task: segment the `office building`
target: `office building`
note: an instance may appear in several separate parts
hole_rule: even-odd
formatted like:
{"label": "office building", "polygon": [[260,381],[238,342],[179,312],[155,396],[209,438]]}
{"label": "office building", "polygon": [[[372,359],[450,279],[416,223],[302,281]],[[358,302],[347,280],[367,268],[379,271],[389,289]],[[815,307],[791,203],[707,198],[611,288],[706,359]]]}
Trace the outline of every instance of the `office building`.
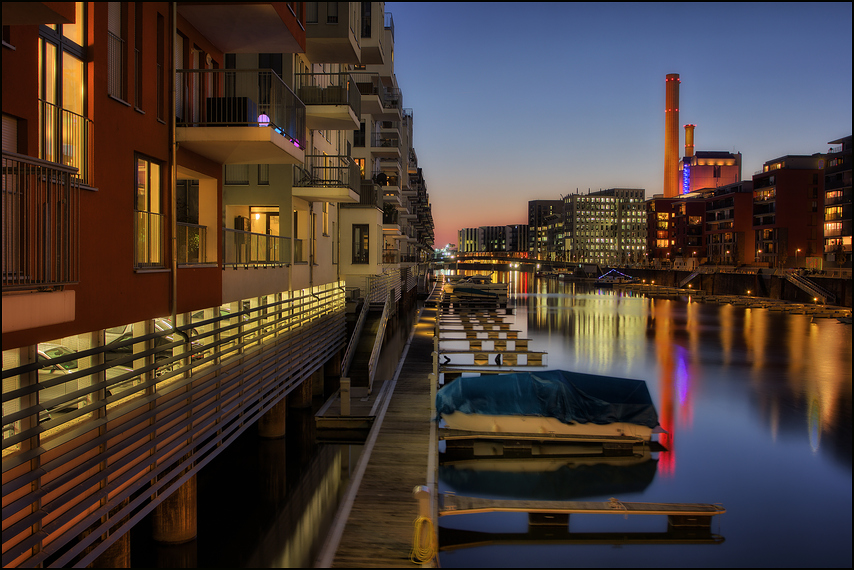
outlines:
{"label": "office building", "polygon": [[643,189],[616,188],[585,194],[574,194],[565,196],[563,200],[565,213],[564,224],[564,253],[566,261],[605,264],[623,264],[642,261],[646,242],[646,224],[644,204],[645,193]]}

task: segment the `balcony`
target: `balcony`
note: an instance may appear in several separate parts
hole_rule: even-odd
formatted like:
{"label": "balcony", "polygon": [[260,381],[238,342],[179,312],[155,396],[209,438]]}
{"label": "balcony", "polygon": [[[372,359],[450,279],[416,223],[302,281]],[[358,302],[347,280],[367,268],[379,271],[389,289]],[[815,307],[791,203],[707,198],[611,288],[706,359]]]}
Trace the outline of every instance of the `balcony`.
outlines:
{"label": "balcony", "polygon": [[361,7],[349,4],[349,9],[341,10],[339,3],[324,3],[306,3],[307,10],[306,25],[306,47],[305,52],[308,59],[315,63],[335,63],[358,64],[362,63],[362,49],[358,36],[359,21],[357,10]]}
{"label": "balcony", "polygon": [[386,158],[399,159],[401,155],[401,139],[397,133],[387,132],[382,132],[378,133],[371,133],[370,140],[370,150],[373,155],[380,158]]}
{"label": "balcony", "polygon": [[384,39],[385,33],[383,23],[383,13],[362,12],[360,31],[362,51],[361,64],[377,64],[381,65],[385,63],[386,53],[384,43]]}
{"label": "balcony", "polygon": [[54,288],[78,282],[79,273],[79,230],[80,182],[75,168],[12,153],[2,152],[3,229],[2,250],[2,291]]}
{"label": "balcony", "polygon": [[176,140],[186,149],[221,164],[303,164],[306,132],[306,108],[289,87],[271,70],[214,70],[178,70],[178,98]]}
{"label": "balcony", "polygon": [[294,168],[293,196],[311,200],[340,203],[358,203],[360,199],[360,193],[361,174],[358,166],[347,156],[307,155],[305,159],[305,165]]}
{"label": "balcony", "polygon": [[[299,24],[295,15],[282,3],[264,3],[246,2],[236,3],[206,2],[182,2],[178,4],[178,13],[220,50],[225,53],[301,53],[305,51],[305,36],[299,37],[303,32],[298,29]],[[292,28],[287,25],[290,21]]]}
{"label": "balcony", "polygon": [[379,209],[383,209],[383,196],[382,187],[372,181],[362,180],[360,187],[360,199],[359,204],[363,206],[371,206]]}
{"label": "balcony", "polygon": [[403,109],[402,95],[399,89],[386,87],[383,83],[379,73],[373,72],[352,72],[352,76],[362,97],[362,113],[374,116],[376,120],[401,121]]}
{"label": "balcony", "polygon": [[323,130],[354,130],[359,128],[361,113],[361,96],[352,77],[346,73],[327,73],[323,74],[295,74],[296,88],[300,99],[306,106],[306,125],[308,129]]}

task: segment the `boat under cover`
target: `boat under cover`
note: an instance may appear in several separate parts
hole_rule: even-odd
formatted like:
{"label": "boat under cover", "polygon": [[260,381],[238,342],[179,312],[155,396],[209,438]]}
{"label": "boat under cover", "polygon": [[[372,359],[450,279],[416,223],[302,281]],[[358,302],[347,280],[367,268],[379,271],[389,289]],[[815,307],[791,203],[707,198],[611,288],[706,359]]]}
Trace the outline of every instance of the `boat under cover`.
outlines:
{"label": "boat under cover", "polygon": [[460,377],[438,391],[436,403],[437,415],[446,422],[448,428],[469,431],[504,433],[531,433],[567,435],[581,437],[629,437],[649,440],[654,432],[660,432],[657,414],[645,382],[638,380],[618,378],[558,370]]}

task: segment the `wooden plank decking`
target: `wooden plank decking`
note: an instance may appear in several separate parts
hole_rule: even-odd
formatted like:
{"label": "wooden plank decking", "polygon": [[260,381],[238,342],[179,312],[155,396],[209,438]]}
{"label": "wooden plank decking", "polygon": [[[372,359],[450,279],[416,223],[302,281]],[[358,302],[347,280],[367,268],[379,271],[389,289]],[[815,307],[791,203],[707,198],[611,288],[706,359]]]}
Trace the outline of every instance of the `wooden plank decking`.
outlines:
{"label": "wooden plank decking", "polygon": [[656,503],[622,502],[615,499],[608,501],[530,501],[491,499],[452,495],[441,495],[439,515],[453,515],[492,512],[524,512],[574,514],[631,514],[662,515],[688,517],[708,517],[725,513],[726,509],[719,505],[703,503]]}
{"label": "wooden plank decking", "polygon": [[[384,413],[370,451],[370,455],[330,565],[334,567],[398,567],[411,565],[410,554],[413,544],[414,524],[419,508],[413,496],[414,487],[427,483],[430,447],[431,419],[430,385],[427,377],[432,371],[433,332],[435,323],[435,308],[426,307],[422,312]],[[367,442],[371,446],[372,435]]]}

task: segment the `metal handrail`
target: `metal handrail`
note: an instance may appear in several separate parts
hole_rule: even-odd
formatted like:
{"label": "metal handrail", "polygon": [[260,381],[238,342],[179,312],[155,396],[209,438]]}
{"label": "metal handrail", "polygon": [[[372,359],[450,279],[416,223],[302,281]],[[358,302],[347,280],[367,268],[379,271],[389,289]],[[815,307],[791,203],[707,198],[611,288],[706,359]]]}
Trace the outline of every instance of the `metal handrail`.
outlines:
{"label": "metal handrail", "polygon": [[390,291],[385,301],[379,327],[370,358],[368,364],[368,394],[372,393],[373,384],[376,373],[376,366],[379,359],[384,338],[385,331],[388,319],[391,311],[392,299],[392,295]]}
{"label": "metal handrail", "polygon": [[369,310],[370,304],[368,300],[371,296],[367,293],[363,300],[363,304],[362,309],[358,318],[353,332],[342,360],[342,368],[341,377],[349,377],[349,370],[355,355],[355,351]]}

